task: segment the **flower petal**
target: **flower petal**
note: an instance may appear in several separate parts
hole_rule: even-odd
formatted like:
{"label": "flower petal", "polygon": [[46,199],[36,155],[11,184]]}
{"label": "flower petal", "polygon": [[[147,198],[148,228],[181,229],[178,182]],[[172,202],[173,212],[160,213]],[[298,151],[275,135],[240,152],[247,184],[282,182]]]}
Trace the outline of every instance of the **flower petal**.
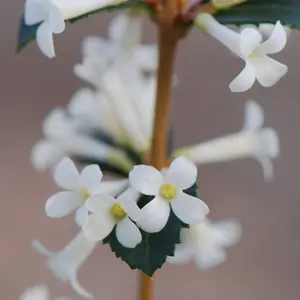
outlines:
{"label": "flower petal", "polygon": [[140,196],[140,193],[136,191],[132,188],[128,188],[127,190],[120,195],[117,199],[117,201],[127,214],[132,220],[136,221],[139,219],[141,210],[140,209],[137,204],[137,202]]}
{"label": "flower petal", "polygon": [[81,172],[80,175],[80,179],[82,186],[86,188],[90,194],[91,195],[93,195],[99,186],[101,182],[103,175],[102,171],[101,170],[98,165],[94,164],[95,165],[89,165],[84,168]]}
{"label": "flower petal", "polygon": [[254,158],[260,163],[260,164],[263,170],[264,179],[267,181],[271,181],[273,179],[274,175],[273,164],[271,158],[267,156],[258,156]]}
{"label": "flower petal", "polygon": [[287,38],[287,33],[285,29],[281,24],[280,21],[277,21],[275,26],[269,39],[260,45],[256,51],[261,55],[270,54],[274,54],[280,52],[286,46]]}
{"label": "flower petal", "polygon": [[286,74],[288,70],[287,66],[267,56],[263,56],[265,57],[256,57],[251,59],[251,63],[252,63],[255,69],[256,77],[259,83],[264,87],[270,87],[274,85]]}
{"label": "flower petal", "polygon": [[128,217],[126,217],[116,225],[116,236],[118,240],[124,247],[129,248],[135,248],[142,240],[142,236],[139,229],[138,228]]}
{"label": "flower petal", "polygon": [[265,128],[260,131],[258,138],[257,152],[255,154],[254,152],[254,157],[261,165],[263,169],[265,180],[270,181],[273,177],[273,167],[272,163],[271,158],[276,158],[279,156],[280,152],[280,147],[278,135],[274,129],[272,128]]}
{"label": "flower petal", "polygon": [[26,0],[25,4],[24,15],[24,20],[25,24],[29,26],[32,25],[42,22],[47,18],[47,14],[44,3],[40,2],[42,1],[34,0]]}
{"label": "flower petal", "polygon": [[48,300],[49,298],[49,291],[46,285],[37,285],[27,289],[20,297],[19,300]]}
{"label": "flower petal", "polygon": [[116,201],[112,196],[104,194],[100,194],[91,197],[87,200],[86,205],[89,211],[95,213],[110,214],[110,211],[112,207]]}
{"label": "flower petal", "polygon": [[75,274],[70,280],[70,284],[74,290],[75,291],[82,297],[87,299],[91,299],[94,298],[93,294],[92,294],[85,289],[79,282],[77,278],[77,274]]}
{"label": "flower petal", "polygon": [[156,197],[152,200],[146,205],[141,209],[140,216],[137,222],[138,227],[149,233],[153,233],[161,231],[165,226],[169,218],[170,211],[170,207],[169,203],[165,200],[158,198],[160,197]]}
{"label": "flower petal", "polygon": [[219,245],[225,247],[229,247],[234,245],[240,240],[242,232],[242,228],[240,223],[236,220],[224,220],[226,221],[221,221],[215,222],[211,224],[213,230],[212,234],[214,235],[213,240]]}
{"label": "flower petal", "polygon": [[158,170],[151,166],[141,165],[137,165],[139,166],[135,166],[129,174],[129,180],[132,187],[143,194],[148,195],[156,195],[159,189],[163,183],[163,178],[161,174]]}
{"label": "flower petal", "polygon": [[158,64],[158,49],[156,45],[139,45],[137,50],[136,53],[136,58],[137,62],[140,67],[141,68],[150,72],[154,72],[157,68]]}
{"label": "flower petal", "polygon": [[183,222],[187,224],[197,224],[203,221],[208,213],[209,212],[209,208],[208,207],[204,202],[197,198],[181,192],[178,196],[171,201],[171,206],[173,211],[178,218]]}
{"label": "flower petal", "polygon": [[240,50],[243,56],[246,58],[260,45],[262,38],[262,37],[259,31],[255,29],[251,28],[246,28],[242,30],[240,34]]}
{"label": "flower petal", "polygon": [[47,216],[53,218],[59,218],[65,216],[69,214],[82,204],[83,204],[83,195],[81,192],[77,191],[64,191],[56,194],[50,197],[47,201],[45,205],[45,211]]}
{"label": "flower petal", "polygon": [[81,185],[80,181],[80,177],[76,167],[73,161],[68,157],[64,157],[57,165],[54,169],[53,173],[53,177],[56,184],[63,189],[72,190],[76,190],[80,189]]}
{"label": "flower petal", "polygon": [[94,241],[100,241],[107,237],[111,232],[116,224],[115,221],[110,214],[105,215],[103,212],[103,214],[98,212],[97,214],[93,214],[89,215],[88,219],[84,226],[83,227],[83,231],[87,239]]}
{"label": "flower petal", "polygon": [[31,151],[31,155],[30,156],[31,163],[36,170],[41,171],[51,167],[55,164],[56,164],[62,159],[64,155],[63,151],[59,148],[59,146],[52,142],[45,140],[41,140],[35,144]]}
{"label": "flower petal", "polygon": [[76,224],[80,227],[83,227],[87,221],[89,215],[88,210],[86,206],[87,205],[81,205],[76,211],[75,216],[75,220]]}
{"label": "flower petal", "polygon": [[85,57],[93,57],[97,59],[98,58],[100,54],[105,56],[106,59],[111,59],[117,55],[115,50],[116,50],[112,42],[110,41],[105,39],[97,36],[88,36],[83,40],[82,47],[82,55]]}
{"label": "flower petal", "polygon": [[191,261],[193,254],[193,249],[191,244],[187,243],[182,243],[177,245],[176,244],[174,256],[168,256],[167,258],[167,262],[171,264],[179,264],[177,265],[189,263]]}
{"label": "flower petal", "polygon": [[58,34],[63,32],[65,28],[65,23],[63,14],[61,12],[58,7],[49,1],[49,5],[47,5],[47,11],[48,17],[47,21],[50,24],[52,32]]}
{"label": "flower petal", "polygon": [[112,21],[110,25],[108,30],[108,34],[110,38],[116,45],[120,47],[120,50],[125,52],[134,49],[140,43],[141,37],[141,23],[142,19],[140,14],[133,14],[131,15],[126,13],[122,13],[117,15]]}
{"label": "flower petal", "polygon": [[100,185],[96,190],[95,193],[100,194],[108,194],[114,196],[114,197],[118,195],[123,191],[129,186],[129,180],[127,179],[118,179],[120,180],[116,180],[102,181]]}
{"label": "flower petal", "polygon": [[257,102],[250,100],[251,101],[247,101],[245,108],[245,112],[244,129],[253,131],[258,129],[261,128],[264,122],[264,113],[262,108]]}
{"label": "flower petal", "polygon": [[218,247],[202,247],[202,248],[198,250],[197,254],[195,256],[195,262],[199,270],[200,269],[207,269],[215,267],[225,262],[227,258],[224,250]]}
{"label": "flower petal", "polygon": [[51,25],[47,22],[45,20],[39,27],[36,33],[36,38],[37,44],[43,54],[50,58],[52,58],[55,56],[54,43],[53,38],[53,34],[51,29]]}
{"label": "flower petal", "polygon": [[81,88],[75,92],[70,101],[68,106],[68,110],[72,117],[80,119],[84,119],[85,123],[87,118],[91,118],[95,112],[97,108],[97,102],[96,93],[92,90],[88,88]]}
{"label": "flower petal", "polygon": [[189,160],[183,156],[177,158],[173,161],[168,169],[165,174],[165,182],[168,183],[172,184],[177,187],[178,187],[183,190],[187,189],[193,185],[196,181],[197,177],[197,168],[194,163]]}
{"label": "flower petal", "polygon": [[242,92],[246,91],[252,87],[255,81],[256,77],[255,69],[254,68],[250,63],[246,62],[246,66],[245,67],[239,75],[230,83],[229,87],[232,93],[233,92]]}
{"label": "flower petal", "polygon": [[61,144],[70,144],[70,142],[68,138],[75,134],[74,133],[75,129],[73,120],[66,115],[66,113],[63,108],[59,107],[53,109],[49,112],[44,120],[43,125],[43,133],[48,139],[62,141],[64,142]]}
{"label": "flower petal", "polygon": [[259,147],[260,145],[259,153],[260,153],[267,156],[272,158],[276,158],[278,157],[280,153],[280,149],[279,138],[277,132],[272,128],[268,127],[262,129],[259,134]]}

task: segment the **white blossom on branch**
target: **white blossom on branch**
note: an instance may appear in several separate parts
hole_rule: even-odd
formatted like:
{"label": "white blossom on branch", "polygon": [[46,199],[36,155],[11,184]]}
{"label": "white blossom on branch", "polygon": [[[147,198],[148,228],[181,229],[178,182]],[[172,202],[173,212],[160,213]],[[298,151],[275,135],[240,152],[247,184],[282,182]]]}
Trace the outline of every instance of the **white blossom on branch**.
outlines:
{"label": "white blossom on branch", "polygon": [[115,164],[119,167],[125,170],[130,170],[132,166],[131,162],[123,151],[108,145],[88,135],[88,132],[82,132],[80,123],[75,120],[68,117],[63,109],[57,108],[49,113],[45,119],[43,125],[43,132],[46,139],[38,142],[33,148],[31,154],[31,161],[34,167],[38,170],[43,170],[53,166],[57,163],[65,156],[75,156],[98,160]]}
{"label": "white blossom on branch", "polygon": [[25,24],[29,26],[32,25],[39,25],[36,35],[37,43],[42,53],[52,59],[55,55],[55,52],[53,38],[53,34],[58,34],[63,32],[65,28],[65,20],[71,19],[112,4],[117,3],[117,0],[84,0],[86,1],[78,0],[26,0],[25,4],[24,19]]}
{"label": "white blossom on branch", "polygon": [[88,211],[85,205],[86,202],[89,198],[98,193],[108,193],[114,195],[116,195],[128,186],[128,179],[103,182],[102,179],[103,175],[98,165],[87,165],[79,174],[73,161],[69,158],[65,156],[53,170],[53,176],[55,183],[64,190],[57,193],[50,197],[46,202],[45,209],[47,216],[54,218],[59,218],[67,215],[76,210],[75,218],[76,222],[79,226],[84,226],[88,216]]}
{"label": "white blossom on branch", "polygon": [[204,13],[198,15],[195,21],[195,24],[206,32],[213,36],[239,57],[245,61],[245,67],[241,73],[230,83],[229,87],[232,92],[243,92],[251,88],[256,80],[264,87],[270,87],[274,85],[287,73],[288,67],[269,57],[268,55],[278,53],[285,47],[287,40],[287,34],[284,28],[279,21],[277,23],[268,39],[266,41],[262,41],[262,35],[256,28],[245,28],[239,33],[219,23],[209,14]]}
{"label": "white blossom on branch", "polygon": [[193,163],[184,157],[179,157],[172,162],[169,168],[161,172],[151,166],[143,165],[135,166],[129,175],[129,180],[132,187],[144,195],[155,196],[152,200],[141,209],[140,215],[137,221],[137,225],[146,232],[153,233],[161,231],[165,226],[169,218],[171,208],[175,215],[183,222],[187,224],[196,224],[204,220],[209,211],[208,206],[198,198],[188,195],[184,191],[192,186],[196,182],[197,174],[197,168]]}
{"label": "white blossom on branch", "polygon": [[90,299],[94,296],[88,292],[84,287],[82,287],[78,281],[77,274],[79,268],[88,258],[91,255],[97,244],[94,242],[86,238],[84,234],[80,231],[74,239],[61,250],[58,252],[51,252],[46,249],[38,240],[34,240],[32,244],[36,250],[47,258],[46,263],[49,269],[50,269],[54,276],[61,280],[62,282],[69,283],[76,292],[81,296]]}
{"label": "white blossom on branch", "polygon": [[214,267],[226,261],[227,257],[225,250],[225,248],[233,246],[240,240],[241,234],[241,226],[239,222],[235,220],[231,220],[212,222],[207,218],[205,221],[196,225],[193,225],[189,228],[182,229],[181,234],[181,243],[176,246],[174,256],[168,257],[167,262],[171,264],[185,264],[194,261],[199,269],[206,269]]}
{"label": "white blossom on branch", "polygon": [[83,228],[83,231],[87,238],[96,241],[101,241],[109,235],[113,230],[115,228],[116,237],[120,244],[127,248],[135,248],[142,240],[142,236],[140,231],[136,224],[132,221],[137,221],[139,218],[140,210],[136,203],[138,199],[139,195],[137,192],[132,189],[128,189],[117,198],[116,199],[110,195],[106,194],[99,194],[92,197],[87,201],[87,209],[91,212]]}
{"label": "white blossom on branch", "polygon": [[265,179],[268,180],[272,179],[273,175],[273,170],[272,159],[277,158],[280,152],[278,135],[274,129],[270,127],[263,127],[264,115],[262,108],[255,101],[247,101],[245,109],[245,114],[244,127],[242,131],[232,134],[231,134],[192,146],[185,147],[174,152],[173,156],[179,156],[183,155],[192,161],[196,164],[201,164],[221,162],[250,157],[256,159],[261,165],[263,169]]}

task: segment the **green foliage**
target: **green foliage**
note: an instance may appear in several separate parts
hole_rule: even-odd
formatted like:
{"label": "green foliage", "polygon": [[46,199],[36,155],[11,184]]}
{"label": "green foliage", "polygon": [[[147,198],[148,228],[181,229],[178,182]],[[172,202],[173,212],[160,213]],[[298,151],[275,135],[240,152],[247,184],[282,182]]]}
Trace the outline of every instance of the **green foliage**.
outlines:
{"label": "green foliage", "polygon": [[40,24],[33,25],[31,26],[27,26],[24,21],[24,17],[22,17],[19,28],[18,37],[18,44],[16,50],[17,54],[18,53],[26,46],[32,41],[35,40],[37,30]]}
{"label": "green foliage", "polygon": [[[150,6],[146,3],[140,0],[128,0],[128,1],[114,5],[110,5],[94,11],[88,13],[72,19],[67,20],[68,23],[73,23],[86,18],[93,15],[107,12],[111,12],[120,10],[129,9],[143,9],[150,10]],[[31,41],[35,40],[37,30],[40,24],[41,23],[30,26],[26,25],[24,21],[24,16],[22,16],[20,23],[18,39],[17,47],[16,49],[17,53],[21,52]]]}
{"label": "green foliage", "polygon": [[[149,234],[141,230],[142,236],[142,242],[133,249],[126,248],[121,245],[116,238],[115,229],[113,231],[103,242],[110,245],[111,249],[115,254],[118,257],[128,264],[131,269],[138,269],[142,271],[146,274],[151,277],[157,269],[161,268],[167,257],[174,255],[175,245],[180,242],[180,232],[182,228],[188,227],[188,225],[181,222],[171,210],[169,220],[161,232]],[[143,195],[139,200],[138,204],[141,208],[151,201],[153,197]],[[196,184],[184,192],[193,196],[197,196],[197,186]]]}
{"label": "green foliage", "polygon": [[233,24],[238,25],[249,24],[253,24],[257,25],[261,23],[276,23],[279,19],[283,24],[291,26],[291,27],[300,28],[300,0],[248,0],[247,2],[231,7],[231,8],[218,11],[215,15],[216,19],[220,22],[224,24]]}

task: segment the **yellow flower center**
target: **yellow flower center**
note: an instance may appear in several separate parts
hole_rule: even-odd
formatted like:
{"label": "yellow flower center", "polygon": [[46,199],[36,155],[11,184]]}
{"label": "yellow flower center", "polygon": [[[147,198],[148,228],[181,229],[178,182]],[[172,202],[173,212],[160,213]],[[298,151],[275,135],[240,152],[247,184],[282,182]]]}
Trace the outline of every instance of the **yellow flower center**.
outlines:
{"label": "yellow flower center", "polygon": [[249,58],[255,58],[256,56],[255,50],[253,51],[249,54]]}
{"label": "yellow flower center", "polygon": [[118,218],[123,218],[127,215],[126,213],[118,203],[115,203],[112,208],[111,211],[113,215],[114,216]]}
{"label": "yellow flower center", "polygon": [[86,199],[90,198],[91,195],[90,194],[88,190],[86,189],[84,189],[83,192],[84,200],[88,200]]}
{"label": "yellow flower center", "polygon": [[177,190],[175,186],[171,184],[165,184],[163,185],[162,185],[159,192],[161,197],[167,200],[170,200],[176,197],[177,194]]}

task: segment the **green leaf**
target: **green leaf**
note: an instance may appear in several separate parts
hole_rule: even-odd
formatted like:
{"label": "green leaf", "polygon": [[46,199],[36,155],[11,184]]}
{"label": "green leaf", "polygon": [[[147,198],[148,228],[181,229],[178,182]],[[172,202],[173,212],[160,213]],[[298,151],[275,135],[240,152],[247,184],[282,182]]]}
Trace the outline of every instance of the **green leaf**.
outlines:
{"label": "green leaf", "polygon": [[300,28],[300,0],[249,0],[242,4],[231,7],[231,8],[218,11],[215,15],[216,19],[220,22],[224,24],[231,24],[238,25],[249,24],[253,24],[257,25],[263,23],[276,23],[279,19],[283,24],[291,26],[291,27]]}
{"label": "green leaf", "polygon": [[[182,228],[186,228],[189,226],[179,220],[171,210],[170,216],[166,225],[160,232],[150,234],[141,230],[142,236],[142,242],[133,249],[126,248],[121,245],[116,238],[115,229],[113,231],[103,242],[105,244],[109,244],[114,254],[128,264],[131,269],[138,269],[142,271],[146,274],[151,277],[157,269],[161,268],[166,260],[167,256],[173,256],[176,244],[180,243],[180,232]],[[151,201],[153,197],[143,195],[139,200],[138,204],[141,208]],[[193,196],[197,196],[197,185],[196,184],[186,191],[185,192]]]}
{"label": "green leaf", "polygon": [[[93,15],[107,12],[111,12],[120,10],[129,9],[145,9],[151,11],[150,5],[141,0],[130,0],[125,2],[118,4],[106,6],[102,8],[88,13],[72,19],[67,20],[67,22],[72,23],[79,21]],[[17,50],[16,48],[17,53],[21,52],[31,41],[35,40],[36,36],[36,32],[38,28],[41,23],[36,24],[31,26],[26,25],[24,21],[24,16],[21,17],[20,23],[18,41],[17,46]]]}
{"label": "green leaf", "polygon": [[108,145],[121,150],[125,152],[128,157],[133,163],[134,165],[138,165],[143,163],[143,160],[141,155],[129,146],[127,146],[116,143],[114,139],[108,135],[98,131],[97,133],[92,134],[92,137]]}
{"label": "green leaf", "polygon": [[19,28],[18,39],[18,44],[16,50],[17,53],[21,52],[22,49],[28,44],[32,41],[35,40],[37,30],[40,24],[40,23],[35,25],[29,26],[26,25],[24,21],[24,17],[22,17]]}

